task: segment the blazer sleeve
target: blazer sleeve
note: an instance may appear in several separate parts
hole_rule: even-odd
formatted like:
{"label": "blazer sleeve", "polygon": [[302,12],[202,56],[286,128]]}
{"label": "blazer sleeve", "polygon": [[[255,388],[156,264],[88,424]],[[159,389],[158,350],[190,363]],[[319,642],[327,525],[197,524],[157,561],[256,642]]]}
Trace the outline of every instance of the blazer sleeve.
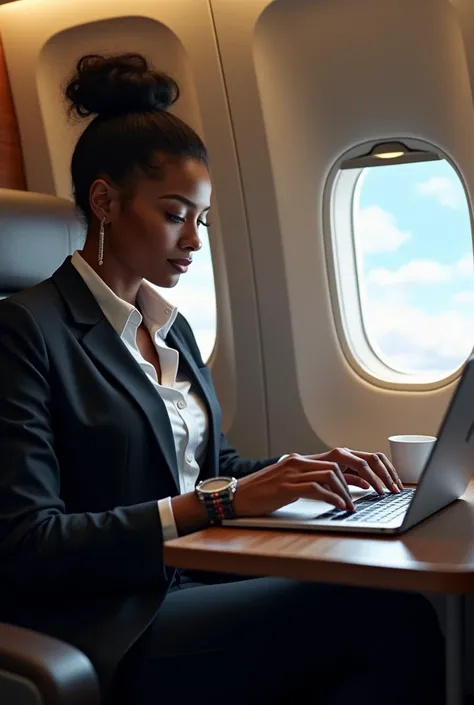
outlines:
{"label": "blazer sleeve", "polygon": [[258,460],[247,459],[240,456],[231,446],[222,432],[221,434],[219,456],[219,472],[221,475],[234,477],[238,479],[256,472],[277,462],[280,457]]}
{"label": "blazer sleeve", "polygon": [[[219,474],[239,478],[246,476],[277,462],[279,457],[256,460],[248,459],[241,456],[229,443],[225,436],[221,431],[219,446]],[[178,324],[185,338],[189,348],[198,365],[202,369],[207,367],[203,361],[193,332],[187,320],[180,314],[178,314]],[[215,405],[219,405],[213,384],[211,373],[206,374],[206,381],[211,388],[212,393],[215,398]]]}
{"label": "blazer sleeve", "polygon": [[18,302],[7,300],[0,302],[0,573],[3,581],[22,590],[47,591],[77,590],[98,592],[151,586],[166,580],[161,526],[155,501],[98,513],[68,514],[60,495],[61,472],[55,452],[51,401],[50,374],[47,350],[41,330],[30,311]]}

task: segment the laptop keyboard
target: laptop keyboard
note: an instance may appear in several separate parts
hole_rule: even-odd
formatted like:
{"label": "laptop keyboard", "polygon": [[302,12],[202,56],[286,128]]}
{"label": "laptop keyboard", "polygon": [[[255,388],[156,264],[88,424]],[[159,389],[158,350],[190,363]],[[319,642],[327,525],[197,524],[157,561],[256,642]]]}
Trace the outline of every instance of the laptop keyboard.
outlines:
{"label": "laptop keyboard", "polygon": [[328,511],[323,514],[318,516],[317,519],[328,519],[332,521],[356,523],[367,522],[384,524],[390,522],[399,517],[405,514],[414,494],[415,489],[404,489],[398,494],[388,494],[380,495],[373,493],[355,500],[354,504],[356,508],[356,512],[350,512],[336,508]]}

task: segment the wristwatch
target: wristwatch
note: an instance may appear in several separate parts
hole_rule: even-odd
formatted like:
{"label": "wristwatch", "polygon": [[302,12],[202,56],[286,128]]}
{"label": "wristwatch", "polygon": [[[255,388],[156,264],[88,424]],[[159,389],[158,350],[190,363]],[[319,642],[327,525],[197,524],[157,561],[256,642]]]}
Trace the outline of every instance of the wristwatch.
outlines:
{"label": "wristwatch", "polygon": [[217,477],[201,481],[197,486],[195,491],[200,501],[205,505],[210,523],[212,525],[220,524],[223,519],[234,519],[233,505],[232,504],[234,495],[237,488],[237,480],[232,477]]}

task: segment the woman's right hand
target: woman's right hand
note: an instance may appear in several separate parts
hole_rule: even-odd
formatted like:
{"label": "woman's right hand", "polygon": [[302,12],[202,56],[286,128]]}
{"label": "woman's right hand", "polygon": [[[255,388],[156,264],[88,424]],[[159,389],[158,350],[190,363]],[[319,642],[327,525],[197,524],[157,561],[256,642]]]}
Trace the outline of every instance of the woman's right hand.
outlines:
{"label": "woman's right hand", "polygon": [[338,464],[323,460],[313,460],[306,456],[291,454],[280,461],[257,472],[240,479],[233,500],[233,507],[236,517],[259,516],[268,514],[301,498],[325,501],[339,508],[354,512],[354,506],[346,480]]}

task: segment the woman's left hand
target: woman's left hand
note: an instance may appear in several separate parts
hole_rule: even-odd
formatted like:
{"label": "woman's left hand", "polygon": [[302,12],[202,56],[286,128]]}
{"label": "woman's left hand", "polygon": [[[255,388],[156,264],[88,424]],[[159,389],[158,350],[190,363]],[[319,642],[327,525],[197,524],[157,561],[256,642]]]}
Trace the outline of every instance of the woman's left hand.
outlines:
{"label": "woman's left hand", "polygon": [[399,493],[403,486],[393,465],[383,453],[374,453],[351,450],[347,448],[337,448],[320,454],[305,456],[311,459],[328,461],[337,463],[343,473],[347,483],[368,490],[371,486],[380,494],[384,493],[384,486],[394,493]]}

